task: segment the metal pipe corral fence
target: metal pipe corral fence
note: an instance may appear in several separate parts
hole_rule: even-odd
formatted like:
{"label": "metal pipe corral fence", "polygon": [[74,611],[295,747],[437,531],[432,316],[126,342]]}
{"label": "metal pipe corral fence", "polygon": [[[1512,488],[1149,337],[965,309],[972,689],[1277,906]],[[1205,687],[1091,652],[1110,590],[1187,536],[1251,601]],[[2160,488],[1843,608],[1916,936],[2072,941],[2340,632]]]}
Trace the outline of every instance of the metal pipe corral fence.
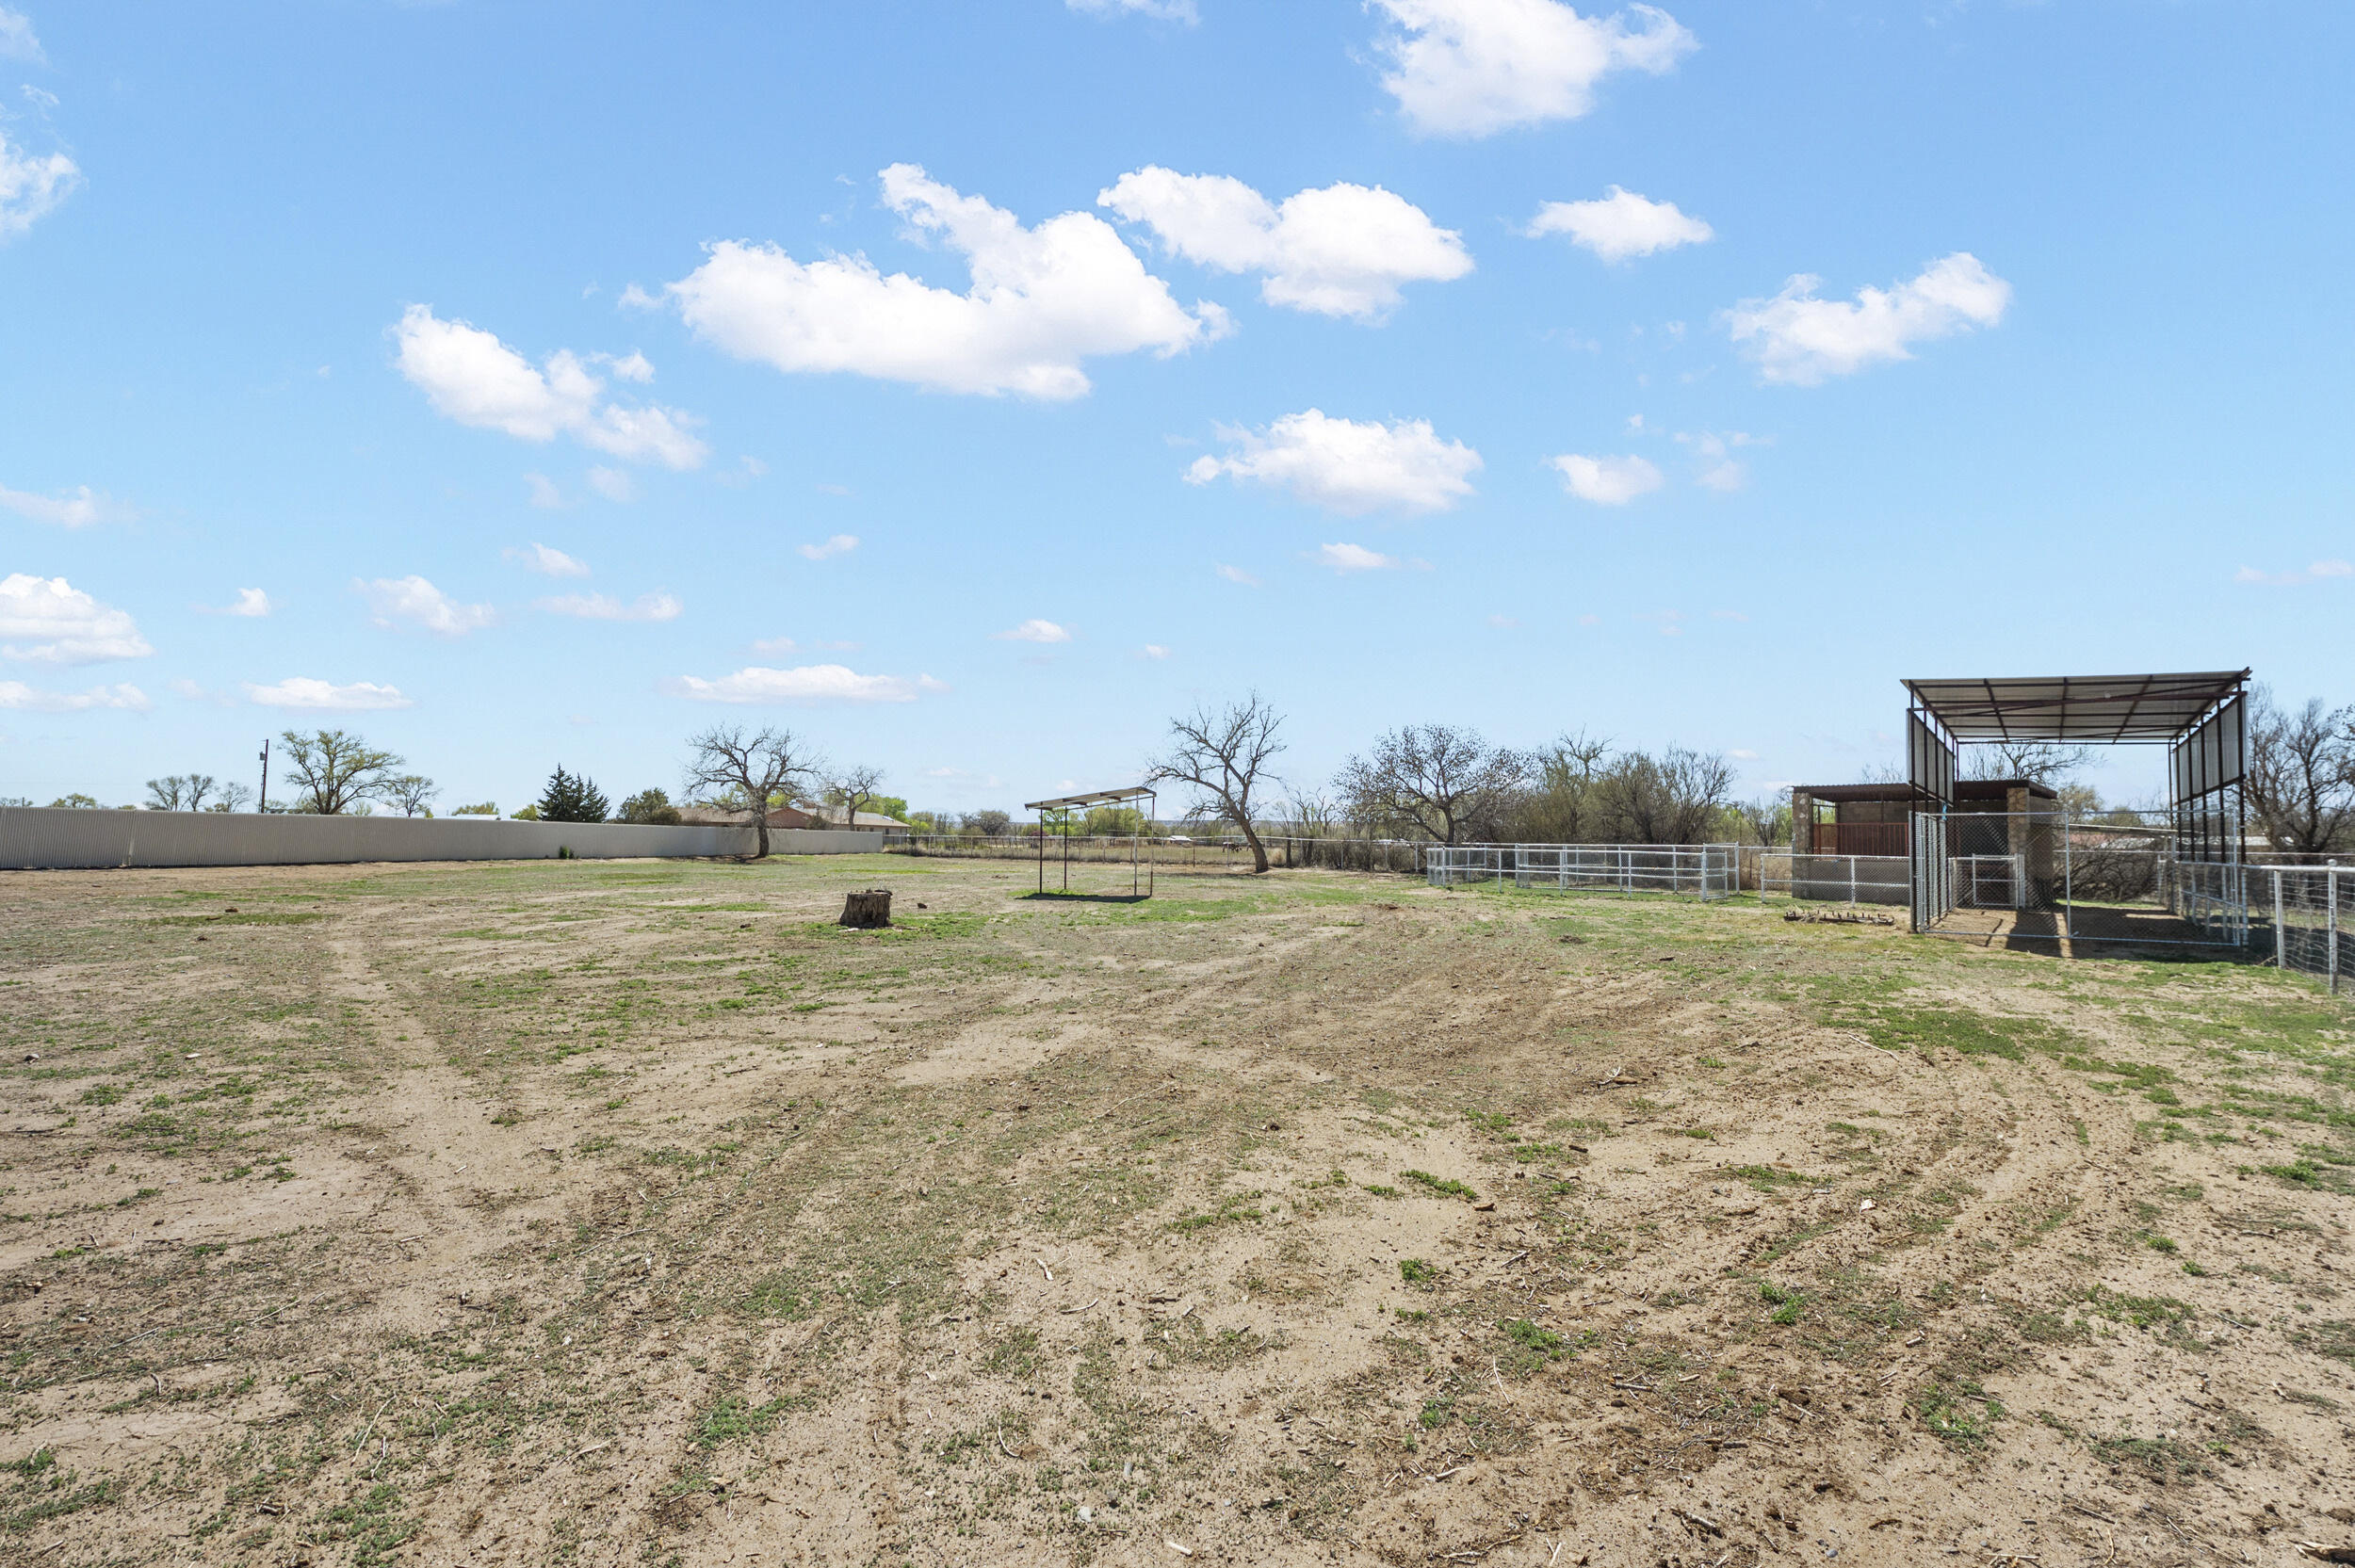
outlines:
{"label": "metal pipe corral fence", "polygon": [[2355,972],[2355,866],[2251,866],[2250,874],[2268,882],[2260,908],[2269,904],[2272,918],[2274,963],[2277,967],[2323,977],[2331,994],[2339,992],[2342,976]]}

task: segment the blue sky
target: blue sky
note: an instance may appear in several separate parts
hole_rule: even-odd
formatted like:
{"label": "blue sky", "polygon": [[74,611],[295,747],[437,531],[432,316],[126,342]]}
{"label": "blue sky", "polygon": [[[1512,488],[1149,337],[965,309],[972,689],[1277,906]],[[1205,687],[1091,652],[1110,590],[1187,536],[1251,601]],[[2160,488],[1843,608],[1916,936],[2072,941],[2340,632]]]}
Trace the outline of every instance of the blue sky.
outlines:
{"label": "blue sky", "polygon": [[[1541,0],[1036,0],[841,7],[318,3],[164,8],[0,0],[0,793],[128,800],[166,771],[244,777],[265,734],[340,724],[401,752],[460,800],[522,804],[559,762],[620,793],[675,783],[685,736],[712,721],[784,722],[924,807],[965,810],[1130,780],[1174,710],[1258,687],[1290,717],[1289,776],[1314,784],[1386,726],[1445,718],[1522,745],[1571,729],[1736,753],[1747,791],[1895,760],[1904,676],[2253,667],[2284,696],[2355,697],[2347,159],[2355,13],[2343,7],[2193,0],[1693,4],[1598,12]],[[2103,780],[2126,797],[2156,788],[2156,759],[2136,755]]]}

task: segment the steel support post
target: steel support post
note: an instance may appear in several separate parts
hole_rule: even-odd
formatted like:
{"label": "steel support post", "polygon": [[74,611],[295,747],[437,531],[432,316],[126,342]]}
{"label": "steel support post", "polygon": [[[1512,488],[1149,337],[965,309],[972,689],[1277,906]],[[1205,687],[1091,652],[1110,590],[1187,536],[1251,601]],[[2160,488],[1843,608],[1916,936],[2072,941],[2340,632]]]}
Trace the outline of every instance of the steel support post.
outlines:
{"label": "steel support post", "polygon": [[2271,873],[2273,899],[2273,923],[2275,939],[2277,970],[2285,967],[2284,950],[2286,934],[2283,906],[2283,880],[2280,869],[2274,869]]}

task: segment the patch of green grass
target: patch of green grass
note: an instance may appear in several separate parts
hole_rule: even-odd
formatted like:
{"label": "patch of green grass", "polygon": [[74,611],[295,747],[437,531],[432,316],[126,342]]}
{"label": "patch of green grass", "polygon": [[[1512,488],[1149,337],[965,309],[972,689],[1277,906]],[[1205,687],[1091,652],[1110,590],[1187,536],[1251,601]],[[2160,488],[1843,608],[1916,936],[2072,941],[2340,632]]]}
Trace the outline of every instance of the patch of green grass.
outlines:
{"label": "patch of green grass", "polygon": [[1557,1359],[1577,1354],[1564,1335],[1525,1317],[1502,1324],[1505,1343],[1496,1354],[1494,1365],[1499,1374],[1519,1378],[1537,1372]]}
{"label": "patch of green grass", "polygon": [[2310,1157],[2302,1157],[2283,1165],[2258,1167],[2260,1172],[2303,1189],[2347,1193],[2355,1189],[2345,1171],[2322,1164]]}
{"label": "patch of green grass", "polygon": [[1820,1179],[1804,1173],[1762,1165],[1749,1165],[1731,1169],[1727,1174],[1742,1180],[1762,1192],[1772,1192],[1777,1187],[1816,1185]]}
{"label": "patch of green grass", "polygon": [[1401,1178],[1414,1182],[1439,1195],[1458,1197],[1470,1201],[1476,1201],[1480,1194],[1458,1180],[1441,1178],[1426,1172],[1411,1169],[1401,1172]]}
{"label": "patch of green grass", "polygon": [[694,1447],[708,1452],[727,1443],[766,1431],[795,1405],[794,1399],[779,1398],[755,1406],[737,1395],[722,1398],[695,1422],[691,1441]]}
{"label": "patch of green grass", "polygon": [[1417,1258],[1404,1258],[1399,1261],[1399,1269],[1402,1279],[1407,1284],[1420,1285],[1434,1283],[1438,1277],[1438,1269],[1428,1261]]}
{"label": "patch of green grass", "polygon": [[306,912],[252,912],[205,915],[181,915],[154,917],[144,923],[152,925],[183,927],[228,925],[246,926],[295,926],[314,923],[324,918],[322,913]]}
{"label": "patch of green grass", "polygon": [[[2003,1407],[1974,1383],[1965,1382],[1953,1386],[1933,1380],[1911,1401],[1913,1411],[1925,1426],[1942,1440],[1964,1445],[1983,1444],[1992,1425],[2005,1414]],[[1964,1401],[1975,1401],[1979,1408],[1973,1412]]]}
{"label": "patch of green grass", "polygon": [[1362,1189],[1378,1197],[1393,1199],[1403,1196],[1399,1188],[1385,1185],[1366,1184]]}
{"label": "patch of green grass", "polygon": [[2134,1296],[2098,1285],[2084,1291],[2078,1299],[2085,1311],[2130,1327],[2151,1331],[2178,1349],[2205,1349],[2188,1331],[2197,1315],[2194,1308],[2179,1300],[2164,1296]]}
{"label": "patch of green grass", "polygon": [[404,1503],[397,1488],[389,1483],[376,1483],[362,1496],[326,1511],[319,1535],[330,1542],[350,1542],[354,1547],[349,1560],[357,1568],[369,1568],[393,1560],[401,1544],[416,1531],[416,1522],[403,1516]]}
{"label": "patch of green grass", "polygon": [[2171,1474],[2182,1479],[2202,1473],[2206,1467],[2198,1450],[2175,1437],[2140,1438],[2123,1434],[2090,1439],[2088,1446],[2097,1458],[2111,1464],[2133,1464],[2153,1478],[2164,1481]]}
{"label": "patch of green grass", "polygon": [[2291,1341],[2298,1349],[2355,1365],[2355,1320],[2329,1319],[2295,1328],[2290,1333]]}
{"label": "patch of green grass", "polygon": [[1198,1233],[1223,1224],[1242,1221],[1257,1221],[1264,1218],[1264,1211],[1249,1204],[1251,1200],[1264,1195],[1255,1190],[1250,1194],[1231,1195],[1224,1199],[1216,1209],[1206,1212],[1190,1213],[1167,1223],[1165,1229],[1181,1234]]}

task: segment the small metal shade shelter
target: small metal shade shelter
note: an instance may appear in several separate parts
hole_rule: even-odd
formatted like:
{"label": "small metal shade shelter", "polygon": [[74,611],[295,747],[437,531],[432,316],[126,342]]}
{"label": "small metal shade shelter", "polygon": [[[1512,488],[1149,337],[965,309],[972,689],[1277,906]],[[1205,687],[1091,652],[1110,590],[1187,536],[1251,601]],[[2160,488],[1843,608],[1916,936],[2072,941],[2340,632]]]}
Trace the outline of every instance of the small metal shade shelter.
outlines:
{"label": "small metal shade shelter", "polygon": [[[1907,680],[1908,783],[1919,811],[1944,814],[1956,806],[1958,746],[1973,741],[2064,745],[2166,745],[2168,749],[2168,791],[2176,854],[2182,861],[2225,865],[2236,870],[2244,856],[2245,816],[2241,785],[2247,770],[2247,688],[2251,670],[2082,676]],[[1938,868],[1925,865],[1918,843],[1913,872],[1917,929],[1932,900],[1924,889]]]}
{"label": "small metal shade shelter", "polygon": [[1916,711],[1935,715],[1955,741],[2017,741],[2071,744],[2172,744],[2215,708],[2243,692],[2251,671],[2238,671],[1985,679],[1906,680]]}
{"label": "small metal shade shelter", "polygon": [[[1023,809],[1041,812],[1145,800],[1157,802],[1157,790],[1142,785],[1061,797],[1024,803]],[[1152,858],[1143,853],[1145,835],[1142,832],[1131,835],[1131,897],[1150,897],[1154,889]],[[1039,891],[1045,893],[1047,826],[1043,814],[1038,823]],[[1069,834],[1063,835],[1062,878],[1060,892],[1069,893],[1070,868]],[[1149,806],[1142,814],[1148,822],[1154,817],[1154,812]]]}

